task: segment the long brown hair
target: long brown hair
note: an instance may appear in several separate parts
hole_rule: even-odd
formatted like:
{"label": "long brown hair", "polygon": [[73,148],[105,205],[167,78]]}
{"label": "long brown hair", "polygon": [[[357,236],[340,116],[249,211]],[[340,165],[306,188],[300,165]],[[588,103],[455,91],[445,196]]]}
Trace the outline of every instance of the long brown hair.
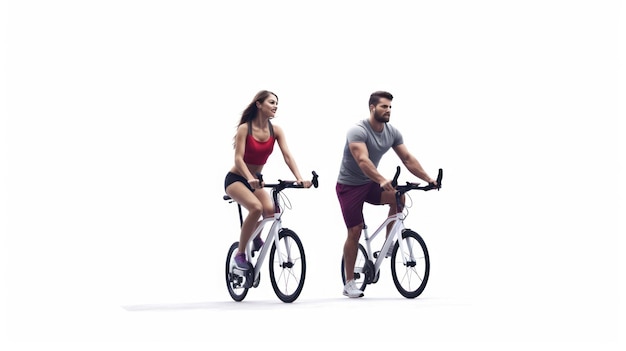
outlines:
{"label": "long brown hair", "polygon": [[[261,104],[271,95],[275,96],[278,103],[278,96],[274,93],[270,91],[266,90],[261,90],[255,95],[253,99],[244,110],[242,114],[241,118],[237,126],[238,127],[256,118],[258,111],[256,104],[257,102]],[[235,137],[233,137],[233,147],[235,147]]]}
{"label": "long brown hair", "polygon": [[253,120],[257,115],[258,109],[256,105],[257,101],[261,104],[271,95],[275,96],[278,103],[278,99],[277,95],[270,91],[266,90],[262,90],[257,93],[253,99],[243,112],[240,120],[238,126]]}

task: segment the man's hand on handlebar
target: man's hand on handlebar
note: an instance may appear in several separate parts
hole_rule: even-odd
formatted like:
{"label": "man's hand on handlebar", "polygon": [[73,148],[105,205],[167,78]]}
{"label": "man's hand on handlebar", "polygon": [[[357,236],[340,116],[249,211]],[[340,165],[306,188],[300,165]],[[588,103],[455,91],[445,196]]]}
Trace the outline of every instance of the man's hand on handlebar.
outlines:
{"label": "man's hand on handlebar", "polygon": [[386,191],[393,191],[395,188],[392,181],[387,179],[385,179],[380,185],[381,188]]}

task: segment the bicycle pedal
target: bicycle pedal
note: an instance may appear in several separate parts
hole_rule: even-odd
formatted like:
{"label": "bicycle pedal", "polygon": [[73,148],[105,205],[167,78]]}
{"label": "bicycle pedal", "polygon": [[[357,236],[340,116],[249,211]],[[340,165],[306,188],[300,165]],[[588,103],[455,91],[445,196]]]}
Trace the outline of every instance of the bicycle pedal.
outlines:
{"label": "bicycle pedal", "polygon": [[246,275],[247,271],[248,270],[244,270],[237,267],[234,267],[232,270],[232,275],[238,277],[243,277]]}
{"label": "bicycle pedal", "polygon": [[241,287],[243,279],[242,276],[240,276],[234,273],[229,273],[229,282],[230,282],[232,287],[236,289]]}

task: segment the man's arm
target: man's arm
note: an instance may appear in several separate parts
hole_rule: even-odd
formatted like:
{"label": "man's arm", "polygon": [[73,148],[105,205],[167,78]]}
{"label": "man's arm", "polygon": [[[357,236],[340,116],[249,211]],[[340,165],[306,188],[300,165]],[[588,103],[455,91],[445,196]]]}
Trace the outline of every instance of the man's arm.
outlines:
{"label": "man's arm", "polygon": [[358,165],[364,173],[368,177],[379,184],[385,190],[394,190],[391,184],[391,180],[387,179],[379,173],[375,166],[369,158],[369,153],[367,149],[366,144],[362,142],[350,142],[349,145],[349,149],[351,153]]}
{"label": "man's arm", "polygon": [[407,148],[403,143],[394,147],[393,148],[396,153],[402,162],[405,166],[412,174],[428,183],[436,183],[436,180],[432,179],[423,168],[417,159],[409,152]]}

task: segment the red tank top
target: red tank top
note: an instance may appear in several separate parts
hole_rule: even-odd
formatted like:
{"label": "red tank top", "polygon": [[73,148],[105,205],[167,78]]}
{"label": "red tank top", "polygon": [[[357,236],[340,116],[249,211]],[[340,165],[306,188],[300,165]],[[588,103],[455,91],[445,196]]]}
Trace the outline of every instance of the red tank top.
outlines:
{"label": "red tank top", "polygon": [[262,142],[255,139],[252,134],[252,126],[250,122],[248,122],[248,134],[246,139],[246,143],[244,155],[244,162],[255,165],[264,165],[269,157],[273,150],[275,139],[274,135],[273,128],[270,122],[268,120],[269,126],[270,136],[267,140]]}

